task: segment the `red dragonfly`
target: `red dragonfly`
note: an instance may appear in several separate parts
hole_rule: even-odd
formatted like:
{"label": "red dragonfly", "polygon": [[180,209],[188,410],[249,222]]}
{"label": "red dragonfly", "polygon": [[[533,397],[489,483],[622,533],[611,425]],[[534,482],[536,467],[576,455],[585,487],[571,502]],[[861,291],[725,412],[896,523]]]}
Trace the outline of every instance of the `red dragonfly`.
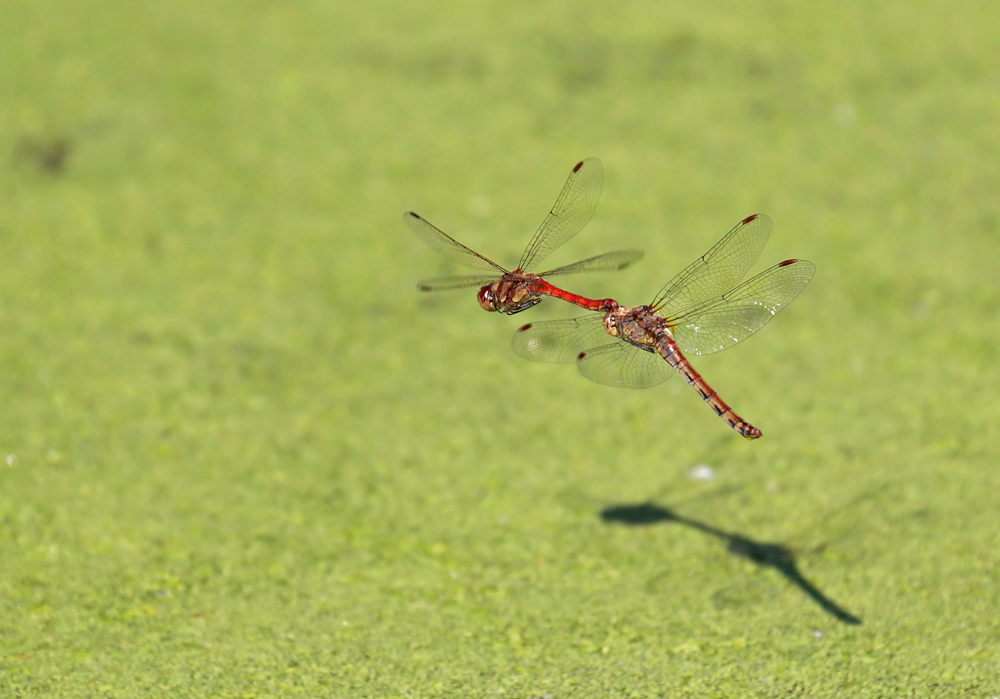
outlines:
{"label": "red dragonfly", "polygon": [[587,309],[605,311],[617,305],[613,299],[591,299],[568,292],[548,283],[545,278],[574,273],[624,269],[644,256],[638,250],[622,250],[612,252],[537,274],[529,272],[533,267],[579,232],[593,216],[601,193],[603,172],[600,160],[591,158],[580,162],[574,167],[550,212],[529,242],[516,269],[509,271],[460,243],[412,211],[402,216],[410,229],[437,251],[455,262],[491,273],[485,275],[453,276],[433,278],[419,282],[418,287],[421,291],[434,291],[479,286],[478,301],[485,310],[502,312],[511,315],[540,303],[543,295],[557,297]]}
{"label": "red dragonfly", "polygon": [[[744,437],[755,440],[763,433],[736,414],[691,366],[682,351],[700,355],[717,353],[751,336],[799,294],[815,273],[815,266],[806,260],[788,259],[739,284],[764,247],[773,227],[770,218],[760,214],[744,219],[703,256],[691,264],[665,286],[650,304],[629,308],[615,304],[601,316],[593,315],[574,319],[537,322],[520,327],[512,339],[513,350],[524,358],[544,362],[576,362],[581,374],[597,383],[641,389],[661,383],[679,372],[721,418]],[[609,343],[607,334],[618,339]]]}

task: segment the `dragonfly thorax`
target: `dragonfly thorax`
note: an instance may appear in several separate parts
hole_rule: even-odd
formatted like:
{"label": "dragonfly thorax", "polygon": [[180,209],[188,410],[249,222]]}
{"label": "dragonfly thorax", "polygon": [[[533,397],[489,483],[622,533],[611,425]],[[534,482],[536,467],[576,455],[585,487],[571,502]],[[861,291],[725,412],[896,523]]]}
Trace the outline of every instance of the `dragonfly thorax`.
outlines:
{"label": "dragonfly thorax", "polygon": [[638,346],[651,346],[655,344],[657,332],[663,321],[655,314],[650,306],[625,307],[619,306],[609,311],[606,315],[604,320],[605,330],[611,335]]}

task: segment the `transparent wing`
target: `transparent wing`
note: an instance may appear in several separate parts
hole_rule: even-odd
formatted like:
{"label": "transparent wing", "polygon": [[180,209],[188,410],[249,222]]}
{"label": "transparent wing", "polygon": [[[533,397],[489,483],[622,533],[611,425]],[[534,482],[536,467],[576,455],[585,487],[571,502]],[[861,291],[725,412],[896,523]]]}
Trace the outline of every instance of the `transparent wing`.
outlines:
{"label": "transparent wing", "polygon": [[618,387],[633,388],[647,388],[659,384],[673,376],[677,372],[655,351],[648,351],[620,340],[612,344],[608,344],[582,352],[577,359],[577,367],[585,377],[600,384]]}
{"label": "transparent wing", "polygon": [[538,274],[543,278],[567,274],[587,272],[612,271],[624,269],[643,258],[644,252],[637,250],[622,250],[611,252]]}
{"label": "transparent wing", "polygon": [[683,351],[700,355],[709,354],[723,350],[749,337],[761,328],[802,291],[815,272],[815,265],[805,260],[786,260],[757,275],[723,295],[667,319],[677,344]]}
{"label": "transparent wing", "polygon": [[603,314],[595,314],[572,319],[534,322],[524,325],[515,332],[511,342],[512,350],[520,356],[533,361],[548,363],[573,363],[580,353],[589,348],[606,344],[610,338],[604,329]]}
{"label": "transparent wing", "polygon": [[461,244],[434,226],[414,212],[406,212],[403,216],[404,221],[413,232],[437,252],[457,263],[477,269],[496,270],[499,276],[507,272],[504,269],[485,257]]}
{"label": "transparent wing", "polygon": [[657,295],[651,305],[661,315],[669,316],[715,298],[731,289],[738,284],[759,256],[769,237],[772,226],[771,219],[762,213],[744,219],[704,255],[692,263],[667,284]]}
{"label": "transparent wing", "polygon": [[452,276],[438,277],[422,280],[416,285],[420,291],[438,291],[471,287],[482,287],[496,282],[500,277],[497,275],[490,276],[474,275],[466,276]]}
{"label": "transparent wing", "polygon": [[603,169],[600,160],[592,157],[577,164],[570,175],[550,212],[534,235],[521,258],[519,269],[527,271],[579,232],[593,216],[601,193],[603,177]]}

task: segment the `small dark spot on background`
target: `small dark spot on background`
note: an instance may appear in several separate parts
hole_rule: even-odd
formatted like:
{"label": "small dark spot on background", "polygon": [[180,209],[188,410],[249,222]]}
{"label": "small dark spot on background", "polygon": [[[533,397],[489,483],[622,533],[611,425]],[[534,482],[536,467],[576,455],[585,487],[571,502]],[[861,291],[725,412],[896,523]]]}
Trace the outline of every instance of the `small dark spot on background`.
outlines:
{"label": "small dark spot on background", "polygon": [[20,139],[14,149],[14,161],[34,167],[44,173],[55,176],[63,173],[67,166],[67,162],[73,148],[73,144],[70,138],[64,136],[48,139],[39,139],[24,137]]}

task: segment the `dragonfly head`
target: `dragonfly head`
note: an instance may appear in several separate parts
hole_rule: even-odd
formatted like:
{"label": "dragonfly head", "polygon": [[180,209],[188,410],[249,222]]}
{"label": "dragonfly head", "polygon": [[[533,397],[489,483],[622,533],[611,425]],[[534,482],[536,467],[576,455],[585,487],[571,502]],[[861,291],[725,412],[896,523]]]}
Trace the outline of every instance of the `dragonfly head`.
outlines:
{"label": "dragonfly head", "polygon": [[481,307],[485,310],[490,312],[494,312],[498,310],[496,306],[496,296],[494,288],[495,285],[488,285],[481,288],[477,296],[477,299]]}
{"label": "dragonfly head", "polygon": [[610,335],[614,337],[619,337],[619,323],[623,321],[628,316],[631,309],[617,305],[605,313],[604,322],[605,331]]}

